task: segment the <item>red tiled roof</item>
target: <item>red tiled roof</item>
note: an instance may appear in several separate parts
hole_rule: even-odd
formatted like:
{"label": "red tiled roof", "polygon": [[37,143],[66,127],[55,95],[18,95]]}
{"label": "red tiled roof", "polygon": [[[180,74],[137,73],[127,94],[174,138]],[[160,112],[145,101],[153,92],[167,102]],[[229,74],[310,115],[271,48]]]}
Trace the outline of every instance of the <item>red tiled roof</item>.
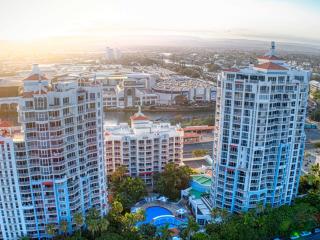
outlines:
{"label": "red tiled roof", "polygon": [[131,120],[149,120],[149,118],[145,116],[141,115],[135,116],[136,115],[130,117]]}
{"label": "red tiled roof", "polygon": [[26,80],[35,81],[44,80],[48,80],[44,75],[38,74],[33,74],[24,79],[24,81]]}
{"label": "red tiled roof", "polygon": [[5,128],[7,128],[13,126],[13,123],[11,121],[1,120],[0,121],[0,127]]}
{"label": "red tiled roof", "polygon": [[271,55],[268,55],[264,56],[260,56],[256,57],[259,59],[268,60],[284,60],[280,58],[274,55],[269,56]]}
{"label": "red tiled roof", "polygon": [[189,138],[200,137],[200,134],[194,133],[184,133],[184,137],[183,135],[184,138]]}
{"label": "red tiled roof", "polygon": [[22,97],[25,98],[30,98],[34,96],[32,95],[41,94],[46,94],[47,92],[42,90],[39,92],[40,91],[25,92],[23,93]]}
{"label": "red tiled roof", "polygon": [[266,62],[268,63],[259,64],[255,66],[257,68],[269,70],[288,70],[288,69],[284,67],[277,64],[270,62]]}
{"label": "red tiled roof", "polygon": [[240,70],[236,68],[230,68],[226,69],[223,69],[224,72],[239,72]]}

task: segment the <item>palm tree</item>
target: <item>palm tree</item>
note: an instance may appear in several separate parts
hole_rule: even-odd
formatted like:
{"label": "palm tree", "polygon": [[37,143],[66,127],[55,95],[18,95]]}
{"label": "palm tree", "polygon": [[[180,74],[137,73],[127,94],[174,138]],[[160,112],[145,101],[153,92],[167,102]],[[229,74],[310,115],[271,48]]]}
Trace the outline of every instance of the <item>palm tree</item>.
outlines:
{"label": "palm tree", "polygon": [[63,233],[64,237],[68,229],[68,222],[66,220],[62,220],[60,223],[60,231]]}
{"label": "palm tree", "polygon": [[76,229],[79,230],[80,234],[80,239],[82,234],[81,227],[82,227],[84,223],[84,219],[83,216],[81,212],[76,212],[73,216],[73,221],[76,226]]}
{"label": "palm tree", "polygon": [[19,237],[19,240],[30,240],[30,238],[26,236],[23,236]]}
{"label": "palm tree", "polygon": [[161,227],[160,228],[160,239],[163,240],[169,240],[171,238],[171,234],[172,232],[169,228],[169,224],[167,224]]}
{"label": "palm tree", "polygon": [[86,222],[87,228],[92,235],[94,239],[96,233],[99,231],[98,221],[95,219],[90,218],[86,220]]}
{"label": "palm tree", "polygon": [[107,231],[108,228],[110,223],[109,222],[107,219],[108,218],[103,217],[105,218],[101,218],[98,222],[98,226],[100,234],[106,231]]}
{"label": "palm tree", "polygon": [[95,239],[95,235],[99,230],[99,220],[100,216],[98,211],[95,209],[90,209],[88,213],[85,221],[87,228],[92,235],[93,237],[93,239]]}
{"label": "palm tree", "polygon": [[47,224],[46,227],[46,231],[48,235],[53,238],[56,232],[56,228],[54,224],[50,223],[51,224]]}
{"label": "palm tree", "polygon": [[265,209],[264,205],[265,204],[261,201],[257,203],[256,206],[256,214],[259,215],[264,212],[264,207]]}
{"label": "palm tree", "polygon": [[190,216],[188,219],[188,223],[186,228],[185,230],[187,234],[187,239],[190,240],[191,236],[196,232],[199,230],[199,226],[198,224],[193,217]]}
{"label": "palm tree", "polygon": [[217,223],[222,223],[228,220],[228,219],[230,215],[228,211],[225,209],[215,208],[213,209],[212,209],[211,213],[213,220]]}

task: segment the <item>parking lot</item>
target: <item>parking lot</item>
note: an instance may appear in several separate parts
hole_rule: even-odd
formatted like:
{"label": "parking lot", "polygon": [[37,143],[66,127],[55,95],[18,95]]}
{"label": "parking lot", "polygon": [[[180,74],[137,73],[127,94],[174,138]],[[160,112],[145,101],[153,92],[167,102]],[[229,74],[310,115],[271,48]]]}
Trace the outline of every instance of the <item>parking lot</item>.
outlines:
{"label": "parking lot", "polygon": [[310,149],[315,147],[314,146],[313,144],[317,142],[320,142],[320,130],[318,129],[305,129],[306,137],[306,149]]}

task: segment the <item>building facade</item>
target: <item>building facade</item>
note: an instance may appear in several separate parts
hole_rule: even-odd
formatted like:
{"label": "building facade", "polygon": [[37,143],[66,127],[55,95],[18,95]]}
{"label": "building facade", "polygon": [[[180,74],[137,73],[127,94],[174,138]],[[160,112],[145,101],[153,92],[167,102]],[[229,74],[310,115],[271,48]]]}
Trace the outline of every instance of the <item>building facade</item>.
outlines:
{"label": "building facade", "polygon": [[153,93],[157,94],[159,99],[159,103],[165,105],[178,104],[182,97],[186,102],[200,102],[198,103],[207,102],[211,102],[215,100],[216,94],[216,88],[213,82],[207,81],[206,80],[187,77],[186,76],[174,75],[175,76],[170,76],[163,79],[157,82],[155,86],[152,89]]}
{"label": "building facade", "polygon": [[228,69],[222,72],[218,78],[216,116],[216,126],[214,146],[213,178],[211,192],[213,207],[222,208],[232,212],[239,212],[254,208],[259,204],[268,204],[275,206],[291,203],[298,191],[299,180],[304,154],[304,146],[305,138],[304,127],[308,95],[308,82],[310,78],[310,72],[289,66],[286,62],[275,55],[274,42],[270,50],[266,55],[258,58],[258,64],[244,69]]}
{"label": "building facade", "polygon": [[16,159],[20,157],[25,158],[18,153],[16,157],[16,151],[19,145],[23,145],[23,139],[19,133],[19,128],[15,129],[1,126],[0,133],[0,239],[16,239],[27,234],[26,225],[27,220],[24,216],[23,206],[21,199],[17,170],[17,163]]}
{"label": "building facade", "polygon": [[[53,84],[40,72],[36,65],[32,73],[23,81],[24,89],[19,102],[18,111],[22,137],[20,141],[6,140],[11,143],[6,149],[5,162],[9,153],[13,164],[11,169],[16,169],[14,176],[7,174],[8,179],[18,187],[15,192],[17,204],[21,204],[19,215],[23,220],[21,224],[23,233],[31,238],[40,239],[49,237],[46,228],[49,223],[56,227],[58,233],[58,226],[61,221],[68,221],[68,232],[73,230],[73,215],[77,212],[81,212],[84,216],[90,208],[97,208],[102,216],[106,213],[108,208],[104,161],[103,134],[103,97],[100,89],[95,86],[86,86],[80,87],[77,82],[72,81],[58,82]],[[18,239],[13,237],[3,237],[3,239]],[[5,222],[6,227],[10,227],[9,222]],[[7,209],[5,205],[2,209]]]}
{"label": "building facade", "polygon": [[158,96],[150,90],[155,84],[156,79],[153,75],[145,73],[132,73],[132,72],[123,74],[121,73],[114,72],[112,73],[100,73],[98,77],[102,85],[104,98],[104,104],[105,108],[120,108],[135,107],[143,105],[150,106],[154,105],[158,105]]}
{"label": "building facade", "polygon": [[105,154],[106,166],[108,175],[115,171],[117,167],[124,165],[126,167],[130,176],[142,178],[147,185],[152,185],[152,175],[162,171],[167,163],[171,163],[180,164],[182,158],[183,146],[183,133],[178,126],[172,126],[168,123],[154,123],[139,111],[131,117],[131,128],[127,123],[123,123],[117,126],[111,127],[106,127],[105,134]]}

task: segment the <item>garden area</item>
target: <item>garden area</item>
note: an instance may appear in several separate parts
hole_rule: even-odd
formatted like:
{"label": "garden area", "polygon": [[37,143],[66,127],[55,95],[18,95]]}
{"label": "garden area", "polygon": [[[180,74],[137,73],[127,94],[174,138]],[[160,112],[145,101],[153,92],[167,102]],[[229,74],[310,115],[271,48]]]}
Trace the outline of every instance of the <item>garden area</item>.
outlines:
{"label": "garden area", "polygon": [[[147,187],[141,179],[127,176],[125,168],[121,167],[113,174],[110,180],[112,199],[109,213],[102,218],[94,208],[88,211],[85,218],[80,214],[75,214],[72,219],[76,230],[72,235],[67,232],[68,226],[67,222],[61,221],[60,226],[47,225],[47,234],[55,239],[84,240],[91,240],[95,239],[102,240],[169,240],[179,233],[179,238],[174,239],[199,240],[245,240],[250,239],[255,240],[272,239],[276,237],[286,238],[304,231],[310,231],[320,225],[320,164],[312,166],[310,174],[302,176],[299,191],[301,195],[290,206],[286,205],[276,208],[260,205],[256,209],[240,214],[230,214],[224,210],[212,209],[212,219],[220,218],[220,221],[207,224],[202,230],[191,215],[186,215],[187,221],[181,227],[173,228],[169,224],[163,224],[159,227],[147,221],[146,210],[141,208],[130,212],[130,208],[142,199],[147,196]],[[167,196],[170,202],[179,199],[181,189],[186,189],[191,179],[192,170],[187,167],[180,167],[173,164],[168,164],[163,172],[155,176],[155,191],[160,195]],[[167,212],[158,214],[172,214]],[[162,201],[159,197],[156,201]]]}

